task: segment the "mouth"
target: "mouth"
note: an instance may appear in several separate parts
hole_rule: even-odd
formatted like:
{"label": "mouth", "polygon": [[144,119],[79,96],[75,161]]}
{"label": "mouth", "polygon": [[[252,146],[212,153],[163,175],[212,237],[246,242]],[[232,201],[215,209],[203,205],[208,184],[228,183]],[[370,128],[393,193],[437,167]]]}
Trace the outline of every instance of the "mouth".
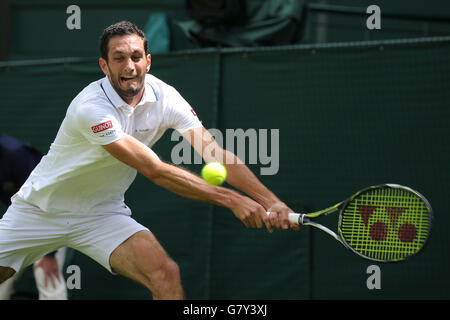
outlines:
{"label": "mouth", "polygon": [[135,77],[120,77],[120,81],[123,83],[127,83],[137,79],[136,75]]}

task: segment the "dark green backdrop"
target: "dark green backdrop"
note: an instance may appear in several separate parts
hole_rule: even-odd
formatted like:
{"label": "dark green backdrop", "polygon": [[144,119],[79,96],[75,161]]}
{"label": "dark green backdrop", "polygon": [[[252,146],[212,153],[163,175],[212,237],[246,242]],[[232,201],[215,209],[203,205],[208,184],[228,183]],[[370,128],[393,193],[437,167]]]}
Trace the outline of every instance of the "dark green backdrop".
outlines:
{"label": "dark green backdrop", "polygon": [[[430,201],[435,212],[435,223],[430,243],[424,252],[408,263],[381,266],[381,290],[369,290],[366,286],[368,262],[354,256],[325,234],[305,228],[300,232],[276,232],[271,235],[263,230],[246,229],[228,210],[184,199],[159,188],[139,176],[126,195],[136,220],[149,227],[180,266],[187,297],[194,299],[448,299],[450,295],[449,257],[450,241],[447,229],[450,222],[445,203],[449,189],[450,135],[450,38],[437,38],[415,41],[392,41],[284,47],[269,49],[251,49],[209,50],[153,56],[151,72],[176,87],[191,104],[207,128],[232,129],[280,129],[279,172],[273,176],[260,176],[261,180],[294,210],[318,210],[342,200],[362,187],[387,182],[407,185],[422,192]],[[86,85],[102,76],[95,59],[83,62],[24,65],[11,63],[0,66],[0,128],[4,132],[27,141],[46,153],[71,100]],[[113,276],[85,256],[73,251],[66,263],[80,265],[82,273],[82,290],[70,290],[71,299],[151,298],[143,287],[119,276]],[[166,160],[170,160],[170,152],[175,144],[168,131],[153,149]],[[29,279],[19,290],[25,296],[33,289]],[[335,217],[326,217],[324,223],[336,224]],[[198,173],[202,165],[187,165]],[[260,165],[249,165],[259,175]]]}
{"label": "dark green backdrop", "polygon": [[[121,0],[6,0],[10,3],[9,48],[8,60],[44,58],[72,56],[94,57],[98,55],[98,42],[100,34],[105,27],[120,20],[131,20],[145,30],[151,14],[160,13],[166,15],[170,37],[170,46],[172,50],[189,49],[197,46],[187,40],[177,23],[192,20],[186,11],[185,0],[129,0],[125,3]],[[450,35],[450,3],[446,0],[430,0],[426,1],[414,0],[379,0],[375,2],[371,0],[246,0],[250,13],[257,12],[263,7],[275,15],[273,26],[267,22],[267,28],[276,26],[276,15],[296,17],[299,27],[301,22],[304,26],[298,39],[303,43],[321,43],[389,39]],[[367,30],[366,25],[367,15],[365,11],[368,5],[377,4],[381,10],[381,30]],[[74,4],[79,6],[81,13],[81,30],[69,30],[66,26],[66,21],[69,16],[66,12],[67,7]],[[247,30],[249,38],[256,37],[261,30],[255,26],[253,33]],[[360,14],[347,14],[355,8],[360,11]],[[153,48],[153,39],[150,39],[150,52]],[[277,38],[271,43],[280,43]],[[311,9],[306,9],[305,4],[309,5]],[[389,14],[398,16],[393,19]],[[288,10],[295,10],[290,15]],[[299,5],[291,5],[295,1]],[[263,17],[265,12],[259,12]],[[284,37],[282,34],[274,37]],[[302,16],[306,10],[308,14]],[[243,32],[238,28],[236,32]],[[229,36],[233,36],[231,30]],[[336,6],[341,9],[335,10]]]}

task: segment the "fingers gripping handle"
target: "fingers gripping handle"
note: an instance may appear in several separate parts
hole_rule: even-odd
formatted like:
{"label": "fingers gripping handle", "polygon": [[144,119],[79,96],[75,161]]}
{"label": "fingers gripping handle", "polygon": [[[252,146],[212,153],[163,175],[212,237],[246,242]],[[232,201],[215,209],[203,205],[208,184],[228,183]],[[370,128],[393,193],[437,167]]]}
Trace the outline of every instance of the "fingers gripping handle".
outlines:
{"label": "fingers gripping handle", "polygon": [[[298,224],[303,224],[309,221],[309,220],[306,216],[305,218],[305,214],[295,213],[289,213],[288,218],[291,222]],[[266,212],[268,216],[270,213],[270,212]]]}

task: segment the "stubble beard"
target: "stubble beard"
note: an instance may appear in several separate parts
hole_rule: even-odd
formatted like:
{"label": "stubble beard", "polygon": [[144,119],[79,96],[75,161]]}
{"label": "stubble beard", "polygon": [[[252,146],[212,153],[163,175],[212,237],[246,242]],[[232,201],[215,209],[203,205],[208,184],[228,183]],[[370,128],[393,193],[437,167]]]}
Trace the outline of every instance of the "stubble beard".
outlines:
{"label": "stubble beard", "polygon": [[128,99],[135,97],[140,94],[144,86],[143,76],[138,77],[137,80],[140,85],[135,89],[130,88],[128,89],[122,89],[120,86],[120,76],[115,77],[111,71],[111,69],[107,66],[109,71],[111,83],[116,92],[118,93],[120,97]]}

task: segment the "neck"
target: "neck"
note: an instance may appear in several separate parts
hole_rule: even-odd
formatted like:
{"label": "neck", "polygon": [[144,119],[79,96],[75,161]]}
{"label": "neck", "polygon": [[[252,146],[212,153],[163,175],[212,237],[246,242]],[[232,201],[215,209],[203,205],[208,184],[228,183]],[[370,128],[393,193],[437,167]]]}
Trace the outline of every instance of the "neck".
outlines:
{"label": "neck", "polygon": [[144,93],[145,88],[144,86],[139,94],[132,97],[121,97],[127,104],[133,107],[134,107],[140,102],[142,98]]}

